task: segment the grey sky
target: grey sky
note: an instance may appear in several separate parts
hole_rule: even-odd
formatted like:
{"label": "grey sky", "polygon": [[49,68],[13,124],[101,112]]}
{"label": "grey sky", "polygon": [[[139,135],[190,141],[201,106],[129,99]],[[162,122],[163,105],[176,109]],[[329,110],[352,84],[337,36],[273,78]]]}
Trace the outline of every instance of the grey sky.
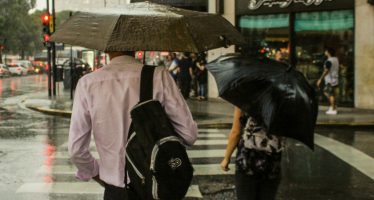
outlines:
{"label": "grey sky", "polygon": [[46,8],[46,0],[37,0],[36,3],[36,9],[38,10],[42,10]]}
{"label": "grey sky", "polygon": [[[108,7],[116,6],[121,4],[125,4],[130,2],[130,0],[77,0],[57,0],[55,1],[56,5],[56,10],[57,12],[63,10],[84,10],[94,8],[102,8],[106,5]],[[46,1],[48,0],[37,0],[36,3],[36,9],[38,10],[42,10],[46,8]],[[51,4],[51,0],[49,0],[50,2]]]}

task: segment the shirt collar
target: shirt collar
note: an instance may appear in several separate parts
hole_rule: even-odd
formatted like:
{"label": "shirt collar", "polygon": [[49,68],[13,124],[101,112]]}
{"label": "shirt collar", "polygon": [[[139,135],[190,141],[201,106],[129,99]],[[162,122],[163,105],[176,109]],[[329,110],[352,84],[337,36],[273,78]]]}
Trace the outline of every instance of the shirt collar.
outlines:
{"label": "shirt collar", "polygon": [[135,59],[135,58],[131,56],[123,55],[124,56],[119,56],[112,59],[109,64],[111,65],[114,64],[132,64],[139,63],[141,62]]}

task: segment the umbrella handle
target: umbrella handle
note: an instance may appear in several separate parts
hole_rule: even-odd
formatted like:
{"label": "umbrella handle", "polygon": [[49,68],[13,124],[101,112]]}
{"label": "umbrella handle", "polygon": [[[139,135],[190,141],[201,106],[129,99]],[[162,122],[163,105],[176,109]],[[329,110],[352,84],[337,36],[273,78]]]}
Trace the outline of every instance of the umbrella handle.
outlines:
{"label": "umbrella handle", "polygon": [[287,69],[286,68],[286,72],[292,71],[290,70],[293,68],[292,65],[289,65]]}

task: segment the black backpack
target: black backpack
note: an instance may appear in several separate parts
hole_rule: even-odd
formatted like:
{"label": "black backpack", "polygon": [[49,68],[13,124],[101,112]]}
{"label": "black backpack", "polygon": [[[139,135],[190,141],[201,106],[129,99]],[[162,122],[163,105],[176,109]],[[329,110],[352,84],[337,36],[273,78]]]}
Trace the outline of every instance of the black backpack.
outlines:
{"label": "black backpack", "polygon": [[193,168],[187,154],[186,149],[181,140],[175,132],[164,109],[159,101],[152,99],[153,87],[153,75],[155,67],[151,66],[144,66],[141,73],[140,101],[131,111],[132,124],[129,132],[128,141],[126,145],[126,164],[125,173],[130,177],[131,185],[141,199],[156,199],[175,200],[182,199],[185,195],[190,185],[193,175]]}

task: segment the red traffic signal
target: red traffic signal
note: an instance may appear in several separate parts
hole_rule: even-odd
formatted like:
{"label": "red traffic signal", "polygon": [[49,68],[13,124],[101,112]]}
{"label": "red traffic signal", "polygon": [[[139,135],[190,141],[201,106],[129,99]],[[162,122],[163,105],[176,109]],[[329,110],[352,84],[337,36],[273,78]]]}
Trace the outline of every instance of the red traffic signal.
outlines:
{"label": "red traffic signal", "polygon": [[42,15],[42,22],[44,26],[49,26],[51,17],[49,13],[46,13]]}
{"label": "red traffic signal", "polygon": [[43,34],[45,35],[43,36],[44,42],[49,42],[50,38],[51,37],[47,34]]}

